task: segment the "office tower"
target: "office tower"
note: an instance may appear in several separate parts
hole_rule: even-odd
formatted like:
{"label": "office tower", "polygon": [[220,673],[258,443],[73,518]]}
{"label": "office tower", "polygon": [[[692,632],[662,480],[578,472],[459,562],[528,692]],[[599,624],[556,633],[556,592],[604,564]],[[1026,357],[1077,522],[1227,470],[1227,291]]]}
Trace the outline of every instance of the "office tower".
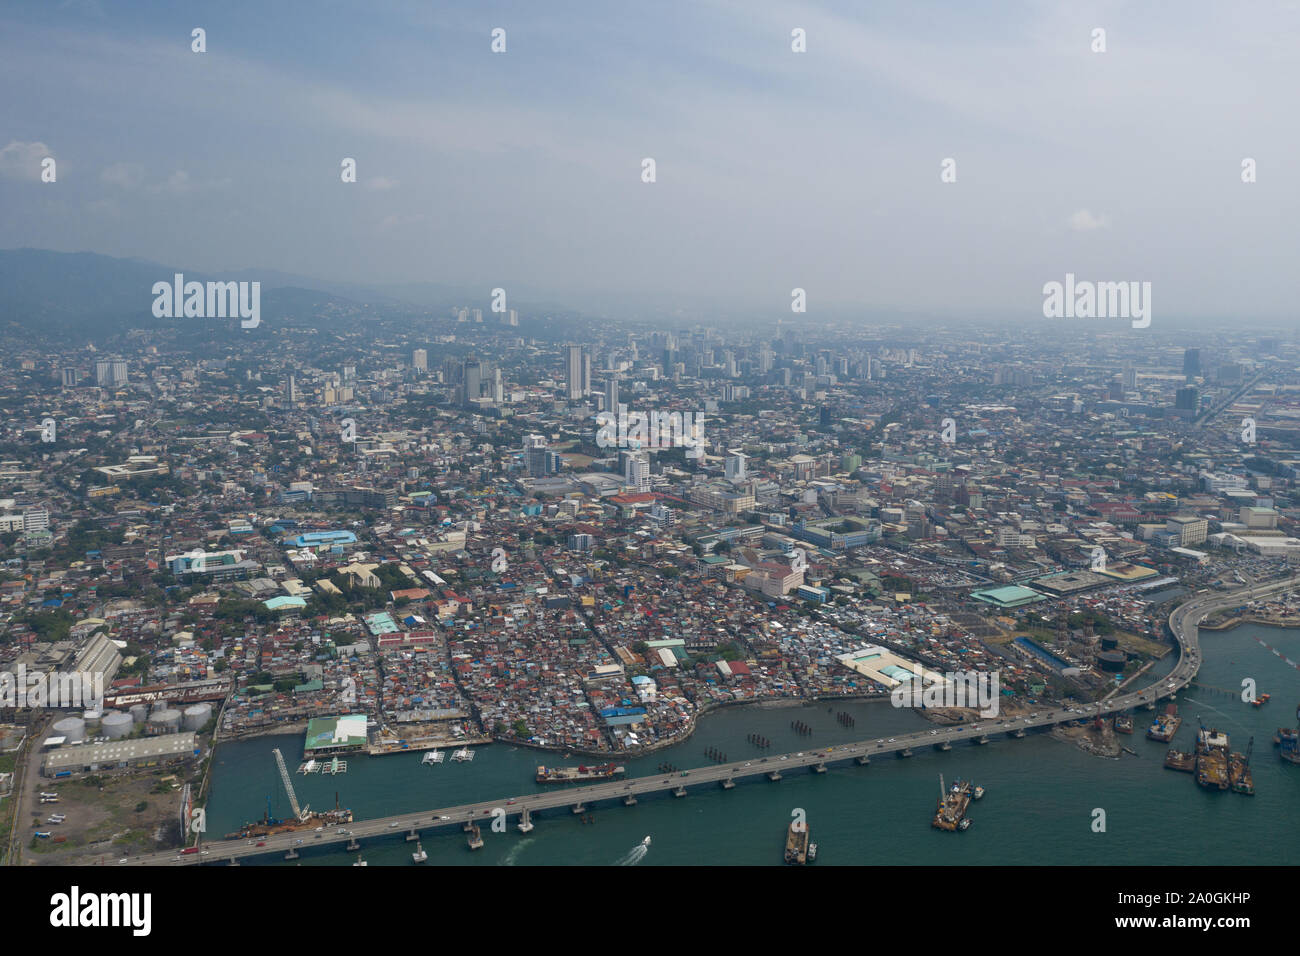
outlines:
{"label": "office tower", "polygon": [[616,414],[619,401],[619,383],[618,378],[612,374],[607,377],[605,385],[605,410]]}
{"label": "office tower", "polygon": [[1197,376],[1202,374],[1201,358],[1199,349],[1186,349],[1184,353],[1183,366],[1184,375],[1191,377]]}
{"label": "office tower", "polygon": [[424,349],[417,349],[413,351],[412,364],[415,371],[423,373],[427,371],[427,351]]}
{"label": "office tower", "polygon": [[572,401],[582,399],[590,389],[590,357],[581,345],[567,345],[566,350],[566,397]]}
{"label": "office tower", "polygon": [[471,357],[465,360],[462,376],[463,381],[462,400],[462,405],[470,405],[480,398],[482,393],[483,365],[479,360]]}
{"label": "office tower", "polygon": [[730,450],[724,460],[724,474],[727,479],[735,481],[744,480],[747,476],[747,456],[740,452]]}
{"label": "office tower", "polygon": [[96,384],[101,387],[114,387],[126,384],[128,377],[126,361],[114,359],[104,359],[96,362]]}
{"label": "office tower", "polygon": [[1193,417],[1198,408],[1199,391],[1195,385],[1187,385],[1176,390],[1175,409],[1186,414],[1182,417]]}
{"label": "office tower", "polygon": [[544,436],[534,434],[524,437],[524,456],[527,475],[531,477],[542,477],[556,473],[559,467],[559,456],[547,448],[547,442]]}

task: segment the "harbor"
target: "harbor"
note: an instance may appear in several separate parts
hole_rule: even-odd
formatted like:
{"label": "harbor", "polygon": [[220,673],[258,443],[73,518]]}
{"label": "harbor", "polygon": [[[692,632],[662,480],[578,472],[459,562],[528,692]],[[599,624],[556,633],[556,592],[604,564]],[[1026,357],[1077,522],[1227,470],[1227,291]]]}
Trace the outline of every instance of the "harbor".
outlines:
{"label": "harbor", "polygon": [[[597,825],[585,825],[567,811],[534,815],[535,830],[520,835],[513,816],[506,836],[483,829],[484,847],[470,854],[458,827],[420,830],[430,864],[614,864],[653,831],[656,849],[641,865],[686,865],[711,852],[739,865],[773,865],[772,827],[785,828],[792,806],[803,806],[818,826],[818,841],[827,863],[885,865],[899,861],[882,834],[916,831],[918,804],[934,807],[936,776],[959,754],[985,787],[1037,808],[1035,832],[1029,834],[1015,813],[984,813],[962,838],[992,863],[1046,863],[1065,855],[1092,866],[1162,861],[1195,864],[1209,851],[1224,861],[1300,864],[1300,848],[1269,837],[1273,821],[1290,813],[1287,785],[1297,768],[1277,757],[1251,760],[1257,795],[1249,801],[1223,799],[1160,769],[1167,748],[1138,738],[1139,759],[1102,760],[1032,731],[1023,741],[995,736],[987,747],[958,742],[948,754],[926,747],[910,760],[831,764],[827,774],[785,772],[780,784],[741,781],[731,790],[692,787],[684,800],[644,794],[633,808],[602,804]],[[433,772],[415,753],[378,762],[354,761],[347,778],[346,801],[361,820],[513,793],[548,790],[533,782],[538,761],[534,750],[497,744],[482,749],[468,774]],[[713,747],[750,761],[807,747],[808,737],[790,732],[790,712],[735,708],[717,712],[702,722],[690,743],[625,762],[629,779],[655,773],[662,764],[695,774],[702,748]],[[209,824],[217,834],[249,819],[270,792],[279,805],[285,802],[266,749],[279,744],[289,755],[300,736],[224,744],[217,754]],[[824,706],[801,708],[800,715],[824,747],[875,735],[892,736],[933,727],[917,713],[872,702],[837,705],[856,716],[856,728],[844,727]],[[1285,676],[1280,671],[1265,683],[1273,657],[1245,633],[1205,635],[1205,682],[1229,687],[1245,667],[1276,693]],[[1091,806],[1120,806],[1144,840],[1103,843],[1079,824],[1072,808],[1078,800]],[[1214,701],[1229,714],[1215,716],[1237,739],[1273,740],[1281,721],[1276,711]],[[411,865],[412,848],[395,829],[394,838],[365,840],[365,856],[377,865]],[[909,862],[950,862],[951,836],[926,826],[909,850]],[[300,797],[322,807],[333,804],[333,790],[319,774],[302,779]],[[354,858],[339,847],[301,853],[301,865],[347,865]],[[1188,826],[1208,835],[1194,847],[1184,839]],[[253,865],[281,865],[279,856],[242,860]],[[1263,632],[1271,644],[1286,646],[1287,636]],[[1291,637],[1292,658],[1300,648],[1300,635]],[[762,737],[769,747],[754,747],[750,735]],[[1076,795],[1077,801],[1060,801],[1062,791]],[[864,800],[873,808],[867,816],[859,811]]]}

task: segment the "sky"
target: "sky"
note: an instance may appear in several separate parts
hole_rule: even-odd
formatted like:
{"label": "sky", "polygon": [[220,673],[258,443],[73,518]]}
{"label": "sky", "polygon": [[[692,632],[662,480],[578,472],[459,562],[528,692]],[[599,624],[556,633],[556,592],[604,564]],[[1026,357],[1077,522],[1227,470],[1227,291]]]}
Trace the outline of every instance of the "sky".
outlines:
{"label": "sky", "polygon": [[[424,281],[545,295],[581,310],[589,300],[718,304],[788,314],[793,287],[806,289],[809,317],[828,307],[1041,317],[1044,284],[1065,278],[1152,282],[1152,314],[1234,319],[1296,315],[1300,152],[1300,2],[897,2],[791,3],[763,0],[331,2],[194,3],[9,0],[0,18],[0,247],[88,251],[209,271],[258,268],[372,284]],[[43,157],[56,159],[57,182],[40,182]],[[341,162],[356,159],[357,183],[341,182]],[[191,52],[193,28],[206,30],[206,53]],[[505,29],[506,52],[491,52],[493,29]],[[792,30],[806,31],[806,53],[792,51]],[[655,159],[656,182],[641,181],[644,158]],[[1245,158],[1255,160],[1257,182],[1241,182]],[[956,182],[941,181],[945,159],[955,160]],[[1094,52],[1096,28],[1105,30],[1105,52]]]}

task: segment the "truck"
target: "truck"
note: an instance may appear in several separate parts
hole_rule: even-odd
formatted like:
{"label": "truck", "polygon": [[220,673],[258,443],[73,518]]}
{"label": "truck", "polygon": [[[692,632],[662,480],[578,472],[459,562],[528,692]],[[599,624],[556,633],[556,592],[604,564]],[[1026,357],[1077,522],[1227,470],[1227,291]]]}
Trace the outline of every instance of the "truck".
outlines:
{"label": "truck", "polygon": [[191,847],[182,848],[181,853],[183,855],[190,855],[198,853],[198,848],[196,845]]}
{"label": "truck", "polygon": [[71,776],[71,771],[67,770],[55,772],[54,777],[57,778],[65,778]]}

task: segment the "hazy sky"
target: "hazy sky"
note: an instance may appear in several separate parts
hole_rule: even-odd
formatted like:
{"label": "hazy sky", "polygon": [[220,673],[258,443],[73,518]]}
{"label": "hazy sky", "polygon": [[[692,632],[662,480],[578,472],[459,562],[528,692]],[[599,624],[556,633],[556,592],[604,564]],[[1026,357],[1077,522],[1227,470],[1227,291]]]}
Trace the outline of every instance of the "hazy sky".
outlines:
{"label": "hazy sky", "polygon": [[[810,315],[828,304],[1041,315],[1043,284],[1073,272],[1082,279],[1151,281],[1155,322],[1169,315],[1281,316],[1296,314],[1300,145],[1300,4],[1140,0],[1132,3],[899,2],[787,3],[767,0],[444,2],[82,2],[6,2],[0,14],[0,246],[99,252],[212,271],[253,266],[361,282],[420,281],[527,288],[584,305],[583,296],[600,292],[788,307],[791,287],[807,288]],[[58,183],[39,182],[41,157],[56,158]],[[342,158],[357,159],[359,183],[340,182]],[[190,52],[192,28],[206,29],[207,53]],[[490,52],[492,28],[506,29],[507,53]],[[1244,157],[1256,159],[1258,183],[1241,183]],[[655,158],[658,182],[641,182],[642,158]],[[791,52],[791,29],[806,30],[807,53]],[[956,159],[957,182],[939,180],[944,158]],[[1106,53],[1091,52],[1096,27],[1105,29]]]}

